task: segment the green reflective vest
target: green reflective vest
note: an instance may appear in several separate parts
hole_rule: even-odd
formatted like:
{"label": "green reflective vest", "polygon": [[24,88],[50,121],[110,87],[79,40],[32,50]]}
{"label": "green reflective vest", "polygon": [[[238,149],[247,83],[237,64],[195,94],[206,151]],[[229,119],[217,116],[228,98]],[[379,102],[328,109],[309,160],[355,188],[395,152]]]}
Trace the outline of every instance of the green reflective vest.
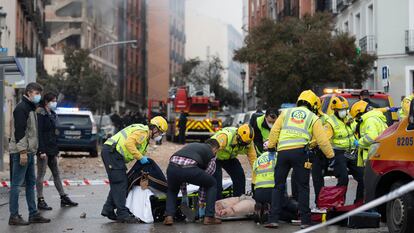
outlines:
{"label": "green reflective vest", "polygon": [[265,120],[265,115],[263,115],[259,117],[258,116],[256,120],[257,126],[261,133],[263,140],[264,143],[269,138],[270,130],[266,128],[265,129],[262,125]]}
{"label": "green reflective vest", "polygon": [[278,151],[287,148],[298,146],[304,146],[308,144],[312,137],[312,128],[314,124],[319,118],[312,112],[305,107],[295,107],[287,110],[282,125],[278,142]]}
{"label": "green reflective vest", "polygon": [[[408,116],[409,109],[410,108],[406,109],[403,108],[405,108],[404,103],[406,101],[410,102],[414,99],[414,95],[410,95],[410,96],[404,98],[401,102],[401,107],[399,111],[398,112],[399,117],[400,119],[404,118]],[[408,112],[406,112],[407,110]]]}
{"label": "green reflective vest", "polygon": [[360,132],[358,158],[357,165],[360,167],[365,167],[366,161],[368,158],[368,154],[370,147],[375,141],[375,140],[384,130],[388,128],[386,122],[386,118],[381,111],[372,110],[362,115],[362,122],[360,126]]}
{"label": "green reflective vest", "polygon": [[226,127],[219,131],[214,134],[214,135],[210,138],[218,140],[217,136],[221,134],[225,134],[227,137],[227,144],[225,148],[221,149],[217,152],[216,156],[218,160],[227,160],[231,159],[236,158],[238,154],[247,154],[247,147],[241,147],[236,144],[233,144],[234,137],[236,136],[237,132],[237,128],[233,127]]}
{"label": "green reflective vest", "polygon": [[331,139],[331,143],[333,148],[335,149],[344,150],[350,151],[355,148],[354,145],[355,137],[352,128],[344,123],[344,122],[335,115],[331,115],[328,119],[327,121],[332,127],[333,131],[333,135]]}
{"label": "green reflective vest", "polygon": [[[138,130],[144,131],[148,134],[149,130],[148,126],[147,126],[140,124],[133,124],[129,126],[120,131],[116,134],[107,140],[104,144],[107,145],[111,146],[115,143],[117,144],[116,146],[116,150],[119,154],[123,155],[125,162],[127,163],[133,160],[134,160],[134,156],[128,150],[125,146],[125,142],[129,135]],[[145,155],[149,142],[149,138],[142,144],[137,146],[138,151],[143,155]]]}
{"label": "green reflective vest", "polygon": [[256,175],[255,180],[255,184],[254,189],[261,188],[274,188],[275,184],[274,181],[274,173],[276,165],[277,160],[277,156],[272,160],[270,160],[269,156],[269,152],[264,152],[255,162],[253,165],[253,169]]}

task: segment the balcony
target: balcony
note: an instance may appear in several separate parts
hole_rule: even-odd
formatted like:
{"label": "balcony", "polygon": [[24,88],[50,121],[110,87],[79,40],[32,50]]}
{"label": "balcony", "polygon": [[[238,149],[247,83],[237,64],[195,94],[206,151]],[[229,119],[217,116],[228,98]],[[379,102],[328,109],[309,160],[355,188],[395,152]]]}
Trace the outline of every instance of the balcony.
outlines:
{"label": "balcony", "polygon": [[414,54],[414,30],[406,30],[405,33],[405,49],[407,54]]}
{"label": "balcony", "polygon": [[369,35],[364,37],[359,40],[359,47],[361,48],[361,52],[367,53],[370,54],[376,54],[376,49],[377,51],[376,44],[376,40],[375,36],[371,35]]}

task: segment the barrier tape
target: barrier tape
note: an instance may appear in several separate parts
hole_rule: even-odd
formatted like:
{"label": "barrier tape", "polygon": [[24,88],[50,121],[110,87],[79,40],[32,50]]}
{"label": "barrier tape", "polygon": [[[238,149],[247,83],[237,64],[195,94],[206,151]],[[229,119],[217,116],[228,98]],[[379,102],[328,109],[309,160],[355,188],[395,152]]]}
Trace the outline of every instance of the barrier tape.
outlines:
{"label": "barrier tape", "polygon": [[414,181],[411,181],[411,182],[393,191],[374,200],[355,209],[347,213],[327,221],[323,223],[318,224],[302,230],[297,231],[294,233],[305,233],[309,232],[314,231],[332,224],[336,223],[345,219],[353,215],[360,213],[378,206],[401,196],[414,190]]}
{"label": "barrier tape", "polygon": [[[105,185],[109,185],[109,181],[108,179],[100,180],[91,180],[87,179],[79,180],[68,180],[66,179],[62,181],[62,185],[66,187],[69,186],[86,186]],[[43,187],[55,186],[55,185],[54,181],[46,181],[48,180],[43,181]],[[10,181],[2,181],[0,185],[0,187],[9,188],[11,184]]]}

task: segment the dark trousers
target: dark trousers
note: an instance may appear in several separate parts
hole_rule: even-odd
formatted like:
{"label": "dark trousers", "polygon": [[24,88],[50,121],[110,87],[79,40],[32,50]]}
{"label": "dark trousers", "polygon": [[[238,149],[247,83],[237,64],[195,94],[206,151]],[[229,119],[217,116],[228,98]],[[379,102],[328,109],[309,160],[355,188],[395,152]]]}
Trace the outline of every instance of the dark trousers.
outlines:
{"label": "dark trousers", "polygon": [[345,151],[343,150],[335,150],[335,160],[334,173],[335,175],[338,179],[338,186],[348,186],[349,179],[347,174],[351,174],[356,181],[358,182],[357,189],[356,197],[355,201],[362,200],[363,198],[364,187],[363,172],[364,174],[363,168],[357,166],[357,159],[351,160],[345,157],[344,155]]}
{"label": "dark trousers", "polygon": [[272,204],[271,213],[269,217],[269,222],[278,222],[282,213],[283,203],[282,199],[285,194],[285,186],[287,177],[290,169],[292,168],[295,173],[296,181],[298,192],[299,211],[301,219],[302,224],[311,224],[311,215],[309,205],[309,182],[310,170],[303,167],[306,161],[307,161],[307,157],[303,148],[299,149],[295,149],[283,151],[278,151],[278,159],[277,164],[275,170],[275,187],[272,194]]}
{"label": "dark trousers", "polygon": [[223,180],[222,172],[222,168],[230,175],[233,185],[233,196],[236,197],[240,196],[245,193],[246,180],[243,168],[242,168],[241,164],[237,158],[233,158],[235,159],[223,160],[216,160],[216,170],[214,174],[217,184],[217,200],[223,199],[222,198],[222,178]]}
{"label": "dark trousers", "polygon": [[312,179],[314,188],[315,198],[315,203],[317,206],[317,202],[318,198],[321,188],[325,185],[324,181],[324,177],[327,170],[328,162],[328,161],[323,153],[319,150],[317,150],[312,163]]}
{"label": "dark trousers", "polygon": [[180,127],[179,130],[179,143],[184,144],[185,144],[186,140],[186,134],[185,136],[186,130],[186,128],[184,127]]}
{"label": "dark trousers", "polygon": [[[282,205],[282,211],[280,215],[280,219],[284,221],[290,221],[294,219],[297,219],[297,214],[298,210],[297,203],[293,199],[289,199],[285,188],[284,194],[281,201]],[[255,198],[256,203],[265,204],[269,204],[269,206],[272,202],[272,198],[273,188],[259,188],[255,190],[254,200]]]}
{"label": "dark trousers", "polygon": [[184,168],[174,164],[170,163],[167,169],[167,177],[168,187],[166,205],[166,216],[174,216],[176,211],[177,197],[180,190],[180,186],[184,183],[188,183],[196,185],[204,188],[206,192],[206,210],[205,215],[210,217],[214,217],[215,213],[215,205],[217,189],[216,185],[216,181],[214,177],[208,174],[203,170],[198,167],[190,167]]}
{"label": "dark trousers", "polygon": [[110,190],[106,202],[102,208],[109,211],[117,210],[116,214],[117,214],[119,219],[125,218],[129,216],[129,210],[126,206],[126,200],[128,184],[128,180],[126,172],[127,170],[124,160],[123,156],[116,151],[112,151],[112,148],[104,144],[101,153],[103,161],[108,177],[110,184]]}

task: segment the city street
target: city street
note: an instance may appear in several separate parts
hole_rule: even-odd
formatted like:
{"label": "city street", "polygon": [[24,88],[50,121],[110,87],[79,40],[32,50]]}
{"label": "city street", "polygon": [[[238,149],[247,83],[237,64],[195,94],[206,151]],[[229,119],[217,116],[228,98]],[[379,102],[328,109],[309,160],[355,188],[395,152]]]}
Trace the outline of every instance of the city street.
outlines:
{"label": "city street", "polygon": [[[164,226],[162,223],[132,225],[126,224],[114,223],[107,219],[100,216],[101,207],[105,200],[108,189],[108,186],[89,186],[71,187],[66,189],[72,198],[79,203],[79,207],[69,208],[60,208],[58,195],[54,187],[45,188],[45,193],[46,199],[53,210],[48,212],[44,212],[44,215],[52,219],[51,224],[42,224],[19,227],[15,227],[7,225],[8,217],[8,205],[0,206],[0,224],[2,233],[25,233],[30,231],[30,233],[36,233],[51,232],[49,233],[68,232],[80,233],[87,232],[113,233],[122,232],[161,232],[189,232],[230,232],[273,232],[260,226],[255,225],[253,221],[237,221],[225,222],[221,225],[215,226],[205,226],[199,223],[186,224],[182,223],[178,223],[171,227]],[[388,232],[386,228],[377,229],[355,230],[334,226],[318,232],[365,233],[384,232]],[[293,226],[289,224],[282,224],[278,232],[293,232],[300,229],[298,226]],[[20,202],[21,209],[20,213],[26,218],[27,214],[26,204],[22,196]],[[86,213],[86,218],[80,218],[81,213]]]}

